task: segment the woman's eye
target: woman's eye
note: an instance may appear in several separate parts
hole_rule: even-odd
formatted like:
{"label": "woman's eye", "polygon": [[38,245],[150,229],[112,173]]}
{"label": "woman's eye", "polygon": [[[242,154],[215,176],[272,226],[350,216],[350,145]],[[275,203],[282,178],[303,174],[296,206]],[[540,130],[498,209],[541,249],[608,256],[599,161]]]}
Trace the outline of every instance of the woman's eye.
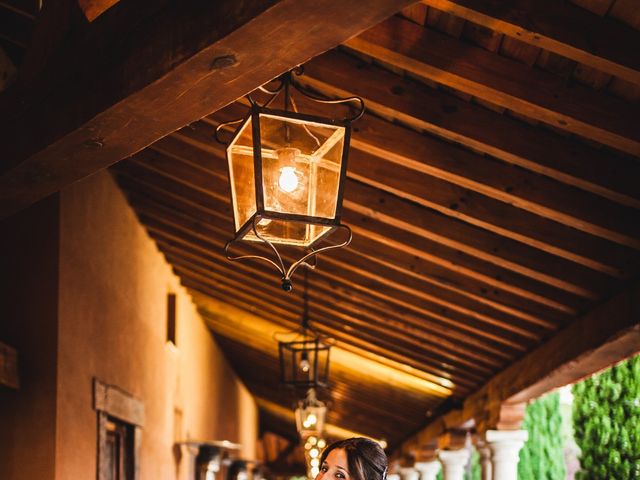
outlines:
{"label": "woman's eye", "polygon": [[338,472],[337,474],[336,472],[336,477],[342,479],[346,478],[345,477],[344,474]]}

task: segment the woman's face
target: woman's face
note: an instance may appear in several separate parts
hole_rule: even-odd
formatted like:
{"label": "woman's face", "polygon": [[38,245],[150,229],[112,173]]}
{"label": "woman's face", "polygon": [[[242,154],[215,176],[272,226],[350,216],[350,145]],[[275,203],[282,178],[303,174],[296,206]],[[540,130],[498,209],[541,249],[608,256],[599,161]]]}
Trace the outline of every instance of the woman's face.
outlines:
{"label": "woman's face", "polygon": [[348,461],[346,452],[344,449],[336,448],[329,453],[320,468],[320,471],[314,480],[350,480],[351,478],[348,469]]}

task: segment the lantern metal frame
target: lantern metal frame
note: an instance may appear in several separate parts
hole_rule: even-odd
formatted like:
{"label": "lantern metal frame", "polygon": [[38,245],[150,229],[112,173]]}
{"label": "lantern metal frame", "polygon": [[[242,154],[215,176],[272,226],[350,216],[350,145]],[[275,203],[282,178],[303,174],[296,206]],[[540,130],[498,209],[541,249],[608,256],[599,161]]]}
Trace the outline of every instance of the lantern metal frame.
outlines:
{"label": "lantern metal frame", "polygon": [[[309,325],[308,286],[308,269],[305,269],[303,280],[303,309],[301,325],[299,329],[286,333],[290,334],[297,333],[296,337],[288,341],[279,340],[277,337],[282,334],[273,335],[278,342],[281,379],[281,383],[289,387],[308,390],[328,386],[328,381],[330,362],[330,351],[332,344],[329,338],[320,335]],[[309,366],[310,375],[305,379],[299,378],[297,374],[298,360],[297,353],[300,353],[301,361],[306,351],[306,361],[312,360]]]}
{"label": "lantern metal frame", "polygon": [[[244,118],[219,124],[216,129],[216,138],[221,144],[230,145],[240,134],[247,124],[251,121],[253,154],[254,193],[256,210],[244,224],[238,228],[233,239],[226,243],[224,250],[227,260],[234,261],[254,259],[264,261],[275,267],[281,275],[281,285],[284,291],[291,291],[293,287],[291,278],[295,271],[303,264],[310,268],[315,268],[318,254],[346,246],[351,242],[352,233],[349,227],[340,223],[351,132],[351,123],[362,117],[365,108],[363,99],[357,96],[335,99],[323,99],[310,94],[293,81],[294,75],[302,75],[303,71],[301,66],[278,77],[279,84],[274,90],[263,86],[259,89],[271,97],[261,106],[250,95],[246,96],[250,104],[249,114]],[[265,210],[263,184],[263,165],[260,123],[261,114],[286,119],[290,119],[345,129],[344,133],[335,212],[333,218],[277,212]],[[257,227],[261,219],[276,220],[322,226],[331,227],[306,247],[307,253],[286,267],[281,254],[275,244],[260,234]],[[291,95],[291,87],[307,98],[319,103],[330,104],[343,104],[358,102],[359,106],[354,115],[340,120],[299,113]],[[270,249],[274,258],[258,254],[234,255],[229,251],[233,245],[241,241],[250,232]],[[317,248],[320,243],[340,228],[346,232],[346,238],[342,242]],[[239,123],[228,143],[220,137],[221,130]],[[281,92],[284,96],[282,110],[269,108]],[[229,181],[231,185],[231,172],[229,168]],[[290,104],[294,111],[289,110]],[[312,137],[313,135],[303,126]],[[231,200],[233,205],[233,192]]]}

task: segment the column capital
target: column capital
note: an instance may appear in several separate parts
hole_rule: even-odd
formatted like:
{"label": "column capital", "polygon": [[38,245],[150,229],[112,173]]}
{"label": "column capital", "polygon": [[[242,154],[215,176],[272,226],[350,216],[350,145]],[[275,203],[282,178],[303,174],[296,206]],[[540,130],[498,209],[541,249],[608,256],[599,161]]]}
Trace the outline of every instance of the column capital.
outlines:
{"label": "column capital", "polygon": [[402,480],[420,480],[420,472],[418,472],[418,470],[413,467],[403,467],[401,468],[400,469],[400,476]]}
{"label": "column capital", "polygon": [[464,449],[454,450],[445,450],[439,451],[438,456],[442,464],[444,480],[463,480],[464,472],[465,467],[469,461],[470,457],[470,450],[465,448]]}
{"label": "column capital", "polygon": [[509,442],[512,443],[516,443],[520,442],[523,444],[527,441],[528,437],[528,430],[487,430],[484,435],[485,441],[489,444]]}
{"label": "column capital", "polygon": [[429,461],[415,462],[414,467],[420,474],[420,480],[435,480],[437,475],[441,468],[440,462],[436,459]]}
{"label": "column capital", "polygon": [[491,456],[494,480],[517,480],[517,467],[519,459],[519,452],[528,438],[528,432],[525,430],[488,430],[485,434],[485,438],[491,449],[492,454]]}

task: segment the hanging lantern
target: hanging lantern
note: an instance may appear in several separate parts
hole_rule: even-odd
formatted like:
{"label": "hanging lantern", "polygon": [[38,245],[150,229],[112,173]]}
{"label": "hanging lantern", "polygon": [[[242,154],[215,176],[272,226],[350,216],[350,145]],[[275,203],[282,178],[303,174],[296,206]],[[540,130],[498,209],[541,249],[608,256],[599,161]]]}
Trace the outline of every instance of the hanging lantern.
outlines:
{"label": "hanging lantern", "polygon": [[[260,106],[249,96],[251,107],[246,119],[220,124],[216,131],[217,137],[222,128],[236,123],[240,124],[226,149],[235,229],[235,237],[224,247],[228,259],[237,260],[253,258],[265,260],[277,268],[282,277],[282,287],[286,292],[292,289],[291,277],[298,266],[323,251],[344,246],[350,243],[352,231],[340,223],[350,135],[350,124],[364,113],[364,102],[358,97],[336,100],[321,100],[307,94],[292,83],[292,71],[280,77],[280,86],[275,90],[260,89],[272,96],[266,104]],[[296,107],[290,96],[290,85],[311,100],[324,103],[360,102],[359,112],[353,117],[342,120],[334,120],[290,111],[290,106]],[[261,242],[268,245],[272,258],[261,255],[249,255],[233,256],[228,250],[235,242]],[[287,268],[277,248],[280,244],[303,248],[305,254]],[[347,239],[340,243],[319,248],[319,244],[340,227],[347,231]],[[272,109],[268,107],[281,92],[284,92],[283,110]]]}
{"label": "hanging lantern", "polygon": [[313,436],[317,438],[321,436],[323,432],[327,410],[326,404],[317,399],[315,389],[312,388],[308,390],[305,400],[299,401],[298,406],[295,411],[296,428],[301,438],[305,439],[308,437]]}
{"label": "hanging lantern", "polygon": [[307,390],[319,387],[326,387],[328,382],[330,351],[331,346],[328,341],[313,330],[309,324],[308,299],[308,270],[305,268],[303,288],[303,310],[301,328],[292,339],[290,334],[287,341],[282,340],[278,341],[281,377],[281,382],[288,386]]}

